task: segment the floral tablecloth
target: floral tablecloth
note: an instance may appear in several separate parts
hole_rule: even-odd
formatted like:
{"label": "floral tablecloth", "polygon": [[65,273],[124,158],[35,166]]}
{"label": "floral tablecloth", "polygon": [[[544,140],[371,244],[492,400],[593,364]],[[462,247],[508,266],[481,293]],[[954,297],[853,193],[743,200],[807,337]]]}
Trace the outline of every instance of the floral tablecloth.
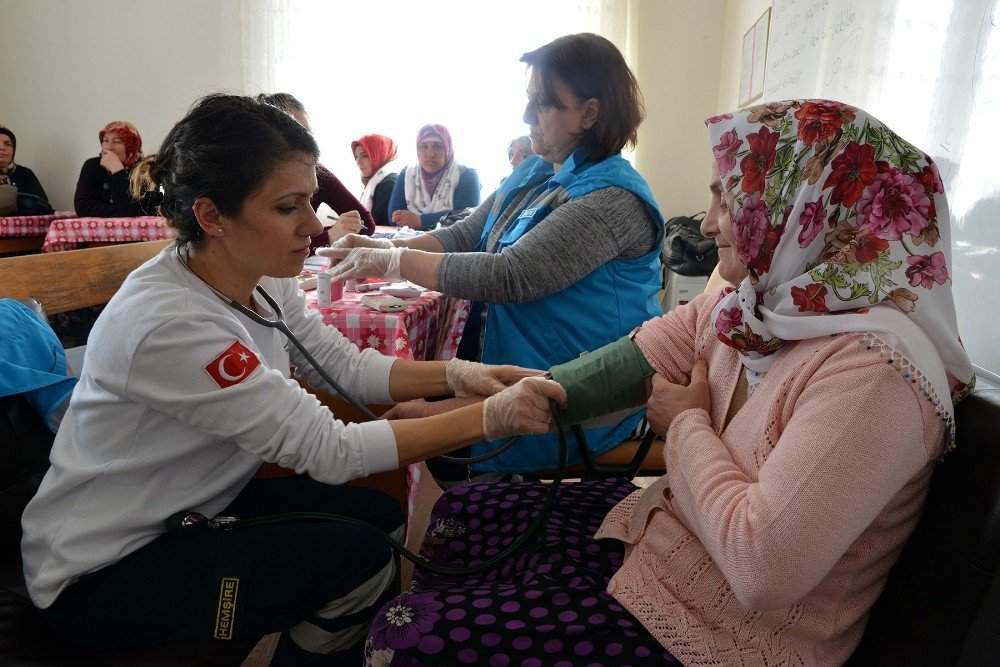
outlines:
{"label": "floral tablecloth", "polygon": [[121,218],[101,218],[95,217],[56,219],[49,224],[41,252],[53,252],[73,249],[79,244],[92,242],[105,243],[118,243],[170,239],[177,233],[168,226],[164,218],[156,216]]}
{"label": "floral tablecloth", "polygon": [[[405,310],[392,313],[379,312],[360,303],[361,293],[345,292],[344,297],[327,308],[318,308],[316,291],[306,291],[307,306],[322,313],[325,324],[335,326],[361,349],[374,348],[384,354],[414,360],[446,360],[454,357],[469,314],[469,302],[432,291],[426,291],[421,296],[407,298],[408,306]],[[407,531],[412,521],[421,472],[420,465],[410,465],[407,469]]]}
{"label": "floral tablecloth", "polygon": [[63,218],[70,218],[75,216],[74,211],[57,211],[51,215],[28,216],[18,216],[0,217],[0,237],[28,237],[45,235],[52,221]]}

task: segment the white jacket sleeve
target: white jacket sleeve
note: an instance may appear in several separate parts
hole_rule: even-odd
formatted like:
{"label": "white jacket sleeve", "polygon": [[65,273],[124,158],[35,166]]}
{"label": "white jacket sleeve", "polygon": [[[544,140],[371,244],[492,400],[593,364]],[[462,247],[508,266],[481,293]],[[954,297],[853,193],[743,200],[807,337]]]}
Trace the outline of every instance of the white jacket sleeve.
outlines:
{"label": "white jacket sleeve", "polygon": [[[234,318],[218,313],[200,313],[196,316],[181,315],[170,318],[149,332],[137,345],[122,387],[107,387],[137,403],[166,414],[191,427],[221,440],[230,442],[265,459],[327,483],[336,484],[399,466],[394,434],[386,421],[346,425],[294,382],[286,377],[287,369],[268,369],[245,328]],[[365,363],[358,364],[356,348],[348,345],[328,345],[323,357],[332,367],[364,371]],[[102,374],[106,381],[122,376],[110,373]],[[342,375],[355,371],[341,370]]]}

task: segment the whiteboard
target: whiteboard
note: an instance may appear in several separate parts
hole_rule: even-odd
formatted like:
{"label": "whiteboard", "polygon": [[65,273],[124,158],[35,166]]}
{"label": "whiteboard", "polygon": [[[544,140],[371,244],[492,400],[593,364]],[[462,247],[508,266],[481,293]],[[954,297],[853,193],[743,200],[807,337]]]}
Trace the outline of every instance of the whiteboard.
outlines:
{"label": "whiteboard", "polygon": [[953,283],[961,337],[978,371],[993,381],[1000,379],[1000,2],[996,0],[773,0],[763,101],[808,97],[832,98],[866,109],[936,160],[944,181],[952,216]]}

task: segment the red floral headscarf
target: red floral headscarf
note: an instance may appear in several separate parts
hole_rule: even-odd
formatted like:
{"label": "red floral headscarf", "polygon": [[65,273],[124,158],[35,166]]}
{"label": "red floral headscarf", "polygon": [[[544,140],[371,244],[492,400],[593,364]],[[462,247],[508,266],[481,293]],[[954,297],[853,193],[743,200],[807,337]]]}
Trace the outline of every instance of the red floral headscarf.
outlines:
{"label": "red floral headscarf", "polygon": [[916,383],[946,421],[953,444],[953,402],[966,394],[974,382],[973,369],[959,339],[951,282],[950,219],[941,179],[933,160],[863,110],[829,100],[793,100],[760,105],[707,120],[714,157],[726,193],[734,200],[731,212],[737,251],[750,272],[740,285],[724,287],[712,316],[719,340],[737,350],[750,375],[766,373],[785,342],[847,332],[865,337],[908,379]]}
{"label": "red floral headscarf", "polygon": [[132,167],[142,156],[142,139],[136,128],[132,124],[125,121],[112,121],[105,126],[99,133],[99,141],[102,142],[106,133],[113,132],[117,133],[122,140],[126,150],[126,158],[123,163],[126,169]]}
{"label": "red floral headscarf", "polygon": [[374,134],[363,136],[359,139],[352,142],[351,145],[352,155],[358,146],[362,147],[364,151],[371,161],[373,174],[387,163],[395,159],[397,154],[397,147],[395,143],[391,138],[382,135]]}

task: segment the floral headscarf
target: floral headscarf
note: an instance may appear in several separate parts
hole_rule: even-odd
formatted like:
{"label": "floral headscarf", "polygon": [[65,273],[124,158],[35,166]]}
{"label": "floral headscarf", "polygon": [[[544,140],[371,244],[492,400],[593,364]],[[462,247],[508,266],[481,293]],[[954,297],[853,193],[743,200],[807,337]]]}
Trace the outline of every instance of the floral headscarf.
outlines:
{"label": "floral headscarf", "polygon": [[[359,139],[352,142],[351,145],[352,155],[358,146],[362,147],[365,153],[370,159],[372,167],[372,175],[380,169],[387,163],[395,159],[397,154],[397,147],[395,143],[391,138],[382,135],[374,134],[363,136]],[[367,179],[363,178],[363,182],[367,183]]]}
{"label": "floral headscarf", "polygon": [[0,184],[9,184],[10,182],[9,174],[13,173],[16,168],[16,164],[14,160],[16,153],[16,146],[17,144],[16,137],[12,131],[8,128],[6,126],[0,125],[0,134],[9,137],[12,143],[12,151],[11,162],[5,167],[0,167]]}
{"label": "floral headscarf", "polygon": [[724,191],[734,200],[731,211],[737,250],[750,273],[739,286],[726,286],[712,315],[719,340],[737,350],[750,378],[767,372],[785,342],[848,332],[864,339],[932,402],[948,427],[951,448],[954,442],[953,403],[965,395],[974,383],[973,369],[959,338],[951,284],[950,218],[941,179],[933,160],[861,109],[829,100],[792,100],[761,105],[706,120]]}
{"label": "floral headscarf", "polygon": [[433,194],[444,174],[452,163],[454,159],[454,154],[452,140],[449,130],[444,126],[440,124],[429,124],[424,126],[419,130],[416,142],[417,147],[423,141],[433,136],[437,136],[445,146],[446,152],[445,166],[441,170],[431,173],[424,171],[421,166],[420,170],[423,182],[427,192]]}
{"label": "floral headscarf", "polygon": [[126,150],[126,158],[123,164],[126,169],[131,168],[142,156],[142,139],[136,128],[132,124],[125,121],[112,121],[105,126],[99,133],[99,141],[103,142],[104,135],[109,132],[116,132],[122,140]]}

